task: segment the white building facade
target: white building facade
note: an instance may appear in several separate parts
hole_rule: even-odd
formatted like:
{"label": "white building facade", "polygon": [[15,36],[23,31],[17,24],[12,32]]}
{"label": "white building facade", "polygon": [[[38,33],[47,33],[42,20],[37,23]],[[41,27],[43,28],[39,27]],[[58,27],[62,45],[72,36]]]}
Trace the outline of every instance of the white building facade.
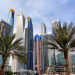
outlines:
{"label": "white building facade", "polygon": [[44,23],[42,23],[41,26],[41,35],[45,35],[46,33],[46,27]]}
{"label": "white building facade", "polygon": [[[18,13],[17,16],[17,28],[16,35],[16,39],[23,38],[22,42],[21,40],[22,44],[19,45],[24,46],[25,46],[24,42],[25,44],[25,18],[23,14],[22,13]],[[12,71],[15,72],[19,72],[23,67],[24,69],[24,63],[23,62],[19,60],[19,58],[15,56],[15,59],[12,60]]]}

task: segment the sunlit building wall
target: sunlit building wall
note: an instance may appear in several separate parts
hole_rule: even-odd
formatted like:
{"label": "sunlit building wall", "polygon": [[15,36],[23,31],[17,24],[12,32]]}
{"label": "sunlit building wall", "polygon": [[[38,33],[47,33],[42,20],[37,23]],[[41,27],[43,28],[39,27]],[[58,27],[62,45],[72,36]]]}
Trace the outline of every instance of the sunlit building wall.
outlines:
{"label": "sunlit building wall", "polygon": [[41,26],[41,35],[45,35],[46,33],[46,27],[44,23],[42,23]]}
{"label": "sunlit building wall", "polygon": [[[22,44],[21,42],[20,46],[25,46],[25,30],[24,32],[25,28],[25,15],[24,17],[23,13],[18,13],[17,16],[17,24],[16,35],[16,39],[22,38],[24,40],[21,40]],[[15,59],[12,60],[12,71],[15,72],[19,72],[23,67],[24,69],[24,63],[20,60],[19,59],[19,58],[15,56]]]}

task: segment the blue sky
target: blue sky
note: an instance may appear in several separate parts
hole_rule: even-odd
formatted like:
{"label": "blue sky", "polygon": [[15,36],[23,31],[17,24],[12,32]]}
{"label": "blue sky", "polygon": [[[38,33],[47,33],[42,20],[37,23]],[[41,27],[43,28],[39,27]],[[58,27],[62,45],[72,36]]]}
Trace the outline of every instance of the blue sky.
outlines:
{"label": "blue sky", "polygon": [[16,32],[16,15],[18,12],[22,12],[26,17],[29,16],[32,18],[33,27],[34,31],[34,35],[36,34],[40,34],[40,27],[43,22],[46,26],[47,32],[47,33],[50,32],[52,25],[52,21],[54,21],[58,19],[58,21],[59,19],[62,25],[65,21],[66,22],[70,23],[71,21],[74,22],[75,22],[75,0],[0,0],[0,20],[3,19],[6,21],[7,21],[8,16],[8,12],[11,7],[14,11],[15,9],[15,17],[14,28],[14,32]]}

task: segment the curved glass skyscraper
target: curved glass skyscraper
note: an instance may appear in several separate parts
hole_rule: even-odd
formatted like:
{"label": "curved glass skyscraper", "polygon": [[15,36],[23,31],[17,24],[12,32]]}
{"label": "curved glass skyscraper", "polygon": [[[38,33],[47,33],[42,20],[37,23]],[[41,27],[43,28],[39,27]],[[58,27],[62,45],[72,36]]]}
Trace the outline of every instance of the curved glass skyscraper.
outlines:
{"label": "curved glass skyscraper", "polygon": [[14,17],[15,11],[12,9],[9,10],[8,19],[8,23],[12,25],[13,28],[14,26]]}

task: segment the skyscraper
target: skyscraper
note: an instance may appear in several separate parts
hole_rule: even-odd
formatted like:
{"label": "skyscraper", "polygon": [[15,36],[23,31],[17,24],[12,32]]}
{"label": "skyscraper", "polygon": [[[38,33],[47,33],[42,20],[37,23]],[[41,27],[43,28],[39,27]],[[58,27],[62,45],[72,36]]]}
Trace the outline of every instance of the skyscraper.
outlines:
{"label": "skyscraper", "polygon": [[17,16],[17,27],[16,31],[17,29],[16,34],[16,39],[21,38],[23,38],[22,42],[24,42],[20,45],[25,46],[25,41],[24,43],[25,39],[25,17],[22,13],[18,13]]}
{"label": "skyscraper", "polygon": [[[42,51],[41,54],[41,59],[42,63],[41,61],[42,65],[42,71],[46,71],[46,69],[49,65],[48,54],[48,50],[46,48],[47,46],[42,44],[41,50]],[[46,27],[44,23],[42,23],[41,26],[41,37],[40,35],[41,39],[41,41],[42,43],[47,39],[45,38],[46,32]]]}
{"label": "skyscraper", "polygon": [[14,26],[14,17],[15,11],[12,9],[9,10],[8,19],[8,23],[12,25],[13,28]]}
{"label": "skyscraper", "polygon": [[[6,32],[11,36],[12,36],[12,33],[13,33],[13,26],[14,26],[14,21],[12,21],[13,24],[11,24],[10,22],[7,22],[3,20],[2,18],[0,23],[0,33],[2,33],[4,35],[6,34]],[[13,20],[14,20],[14,14],[15,14],[15,11],[12,9],[9,10],[9,14],[11,12],[11,13],[8,18],[10,17],[13,18]],[[8,65],[9,65],[9,58],[8,57],[6,62],[6,67],[5,67],[5,70],[8,70]],[[2,61],[2,56],[0,55],[0,67],[1,66],[3,61]],[[1,37],[1,35],[0,36]],[[13,13],[13,14],[12,14]],[[12,16],[11,15],[12,15]]]}
{"label": "skyscraper", "polygon": [[62,52],[58,54],[57,53],[56,59],[57,57],[56,64],[58,66],[64,66],[65,64],[64,54]]}
{"label": "skyscraper", "polygon": [[[12,36],[12,32],[13,30],[12,25],[2,19],[1,18],[0,27],[0,34],[1,32],[4,36],[6,34],[6,30],[7,32],[10,36]],[[9,60],[9,58],[7,58],[5,66],[5,70],[8,70]],[[2,56],[0,54],[0,68],[2,64],[3,63]],[[1,38],[1,33],[0,36]]]}
{"label": "skyscraper", "polygon": [[33,70],[36,70],[36,73],[40,73],[38,74],[40,75],[42,69],[42,65],[41,60],[42,62],[41,57],[41,44],[42,46],[41,37],[37,35],[34,37],[34,49],[33,53],[34,51],[33,60]]}
{"label": "skyscraper", "polygon": [[61,24],[59,20],[54,20],[56,21],[52,21],[52,27],[54,28],[58,28],[56,27],[61,26]]}
{"label": "skyscraper", "polygon": [[[23,42],[19,45],[24,46],[25,46],[25,41],[24,43],[25,39],[25,18],[23,14],[22,13],[18,13],[17,16],[17,28],[16,35],[16,39],[21,38],[22,38],[24,39],[20,42]],[[12,71],[14,72],[18,72],[22,69],[20,68],[24,68],[24,63],[15,56],[15,59],[12,60],[13,64],[12,62]]]}
{"label": "skyscraper", "polygon": [[27,61],[28,59],[27,69],[31,69],[32,71],[33,67],[33,30],[32,19],[28,16],[26,21],[27,27],[25,29],[25,46],[27,49]]}
{"label": "skyscraper", "polygon": [[[59,20],[56,20],[52,22],[52,28],[57,28],[59,26],[60,28],[61,24]],[[56,60],[57,62],[56,57],[58,53],[59,52],[54,49],[53,51],[54,53],[54,65],[56,65]],[[52,34],[53,36],[53,33]],[[61,52],[60,51],[60,53],[61,53]]]}
{"label": "skyscraper", "polygon": [[6,32],[7,30],[7,32],[11,37],[13,30],[13,29],[12,25],[2,19],[1,18],[0,27],[0,33],[3,33],[4,36]]}
{"label": "skyscraper", "polygon": [[[54,64],[54,51],[49,49],[47,50],[48,52],[48,58],[49,64],[48,69],[50,66],[50,65]],[[52,32],[48,32],[50,33],[46,33],[46,35],[51,36],[52,34]],[[49,46],[50,46],[50,45],[49,44]]]}
{"label": "skyscraper", "polygon": [[41,26],[41,35],[45,35],[46,33],[46,27],[44,23],[42,23]]}

